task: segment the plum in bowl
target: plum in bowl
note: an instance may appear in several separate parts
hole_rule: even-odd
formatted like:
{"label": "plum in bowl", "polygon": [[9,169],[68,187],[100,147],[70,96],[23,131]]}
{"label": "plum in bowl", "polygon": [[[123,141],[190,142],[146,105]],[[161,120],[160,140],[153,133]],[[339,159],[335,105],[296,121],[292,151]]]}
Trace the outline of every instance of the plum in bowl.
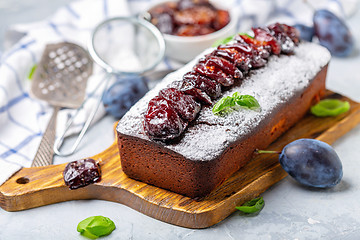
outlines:
{"label": "plum in bowl", "polygon": [[235,14],[225,8],[217,3],[205,0],[181,0],[179,1],[168,1],[157,4],[149,9],[145,18],[155,25],[162,33],[164,37],[166,45],[166,54],[169,58],[184,62],[188,62],[207,48],[209,48],[215,41],[229,36],[235,33],[236,25]]}

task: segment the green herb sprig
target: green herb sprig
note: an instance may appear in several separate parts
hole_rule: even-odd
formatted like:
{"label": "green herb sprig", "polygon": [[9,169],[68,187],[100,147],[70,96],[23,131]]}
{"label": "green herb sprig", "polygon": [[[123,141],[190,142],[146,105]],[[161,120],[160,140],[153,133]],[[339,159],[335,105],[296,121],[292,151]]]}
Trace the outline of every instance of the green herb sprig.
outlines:
{"label": "green herb sprig", "polygon": [[229,43],[234,38],[235,34],[234,35],[228,36],[228,37],[216,40],[213,44],[212,47],[218,47],[220,45]]}
{"label": "green herb sprig", "polygon": [[231,96],[227,96],[220,99],[214,106],[212,110],[213,114],[218,115],[222,115],[227,114],[238,109],[239,107],[242,108],[247,108],[251,110],[257,110],[261,107],[257,100],[253,96],[249,95],[241,95],[237,92],[236,92]]}
{"label": "green herb sprig", "polygon": [[341,101],[337,99],[325,99],[323,100],[322,100],[318,103],[316,105],[312,106],[310,110],[313,115],[320,117],[336,116],[346,112],[350,110],[350,106],[349,102],[345,101]]}
{"label": "green herb sprig", "polygon": [[237,206],[236,209],[244,213],[250,214],[251,213],[255,213],[261,211],[263,208],[265,203],[262,197],[257,197],[259,198],[256,198],[244,203],[242,206]]}
{"label": "green herb sprig", "polygon": [[37,64],[34,64],[30,70],[29,74],[28,75],[28,79],[32,80],[33,75],[37,67]]}
{"label": "green herb sprig", "polygon": [[102,236],[104,236],[108,235],[116,228],[114,222],[108,218],[107,217],[99,216],[93,216],[83,220],[79,223],[77,227],[77,231],[81,233],[84,236],[91,239],[96,239]]}

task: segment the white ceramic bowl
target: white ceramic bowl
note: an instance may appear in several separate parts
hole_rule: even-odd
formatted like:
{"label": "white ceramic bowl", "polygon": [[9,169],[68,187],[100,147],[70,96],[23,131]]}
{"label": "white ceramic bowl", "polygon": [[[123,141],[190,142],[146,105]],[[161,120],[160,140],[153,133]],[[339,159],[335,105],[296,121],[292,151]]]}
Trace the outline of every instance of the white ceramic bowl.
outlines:
{"label": "white ceramic bowl", "polygon": [[[230,22],[223,28],[213,33],[199,36],[188,37],[186,36],[179,36],[167,34],[163,34],[165,41],[166,46],[166,50],[165,55],[170,58],[178,61],[186,63],[193,59],[207,48],[211,47],[214,42],[219,39],[225,38],[235,33],[236,29],[236,16],[234,12],[222,5],[217,2],[210,1],[215,7],[221,9],[228,10],[230,15]],[[160,5],[158,4],[154,5],[153,7]]]}

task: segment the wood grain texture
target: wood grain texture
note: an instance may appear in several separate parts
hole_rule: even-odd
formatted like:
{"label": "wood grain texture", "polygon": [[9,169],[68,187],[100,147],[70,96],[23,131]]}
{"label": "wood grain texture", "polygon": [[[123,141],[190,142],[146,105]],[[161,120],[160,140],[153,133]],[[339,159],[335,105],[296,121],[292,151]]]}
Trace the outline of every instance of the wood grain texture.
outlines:
{"label": "wood grain texture", "polygon": [[[116,141],[110,147],[103,152],[92,157],[101,163],[102,179],[99,183],[75,190],[70,190],[65,186],[62,174],[66,164],[41,167],[23,168],[0,187],[0,206],[6,211],[17,211],[65,201],[83,199],[100,199],[122,203],[142,213],[165,222],[189,228],[205,228],[220,222],[234,211],[235,207],[257,196],[274,184],[288,175],[281,167],[276,154],[269,154],[257,155],[248,164],[233,175],[203,200],[199,201],[137,181],[128,178],[122,171]],[[299,138],[315,138],[326,142],[330,144],[357,125],[360,121],[360,104],[338,94],[328,91],[326,97],[350,101],[351,106],[350,111],[336,117],[318,118],[308,114],[292,128],[283,135],[275,142],[269,146],[268,150],[280,150],[288,143]]]}

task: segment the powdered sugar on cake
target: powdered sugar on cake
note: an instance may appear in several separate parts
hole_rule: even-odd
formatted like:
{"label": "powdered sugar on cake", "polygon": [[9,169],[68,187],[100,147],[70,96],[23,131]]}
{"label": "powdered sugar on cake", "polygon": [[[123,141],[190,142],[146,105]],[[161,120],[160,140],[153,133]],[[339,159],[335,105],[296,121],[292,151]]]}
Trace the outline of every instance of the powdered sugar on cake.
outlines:
{"label": "powdered sugar on cake", "polygon": [[[251,132],[277,109],[308,87],[314,77],[330,60],[330,54],[326,49],[316,44],[304,42],[295,48],[295,54],[290,56],[283,55],[270,57],[269,61],[266,66],[257,70],[253,70],[249,76],[242,80],[241,84],[233,87],[229,90],[223,92],[222,96],[227,96],[237,92],[254,96],[258,101],[262,110],[256,111],[241,109],[230,114],[225,117],[215,116],[212,112],[212,107],[203,107],[197,119],[189,126],[181,137],[180,141],[175,144],[170,144],[158,143],[171,150],[178,153],[191,160],[195,160],[206,161],[214,159],[221,155],[224,150],[230,144],[241,138],[246,138]],[[184,67],[164,78],[164,80],[153,89],[146,94],[139,102],[132,107],[119,123],[117,129],[119,133],[136,137],[151,141],[144,133],[142,123],[143,115],[147,108],[149,101],[158,94],[159,91],[174,81],[181,80],[183,75],[191,69],[199,59],[195,59]],[[203,52],[200,57],[206,55]],[[199,127],[201,124],[201,131]]]}

